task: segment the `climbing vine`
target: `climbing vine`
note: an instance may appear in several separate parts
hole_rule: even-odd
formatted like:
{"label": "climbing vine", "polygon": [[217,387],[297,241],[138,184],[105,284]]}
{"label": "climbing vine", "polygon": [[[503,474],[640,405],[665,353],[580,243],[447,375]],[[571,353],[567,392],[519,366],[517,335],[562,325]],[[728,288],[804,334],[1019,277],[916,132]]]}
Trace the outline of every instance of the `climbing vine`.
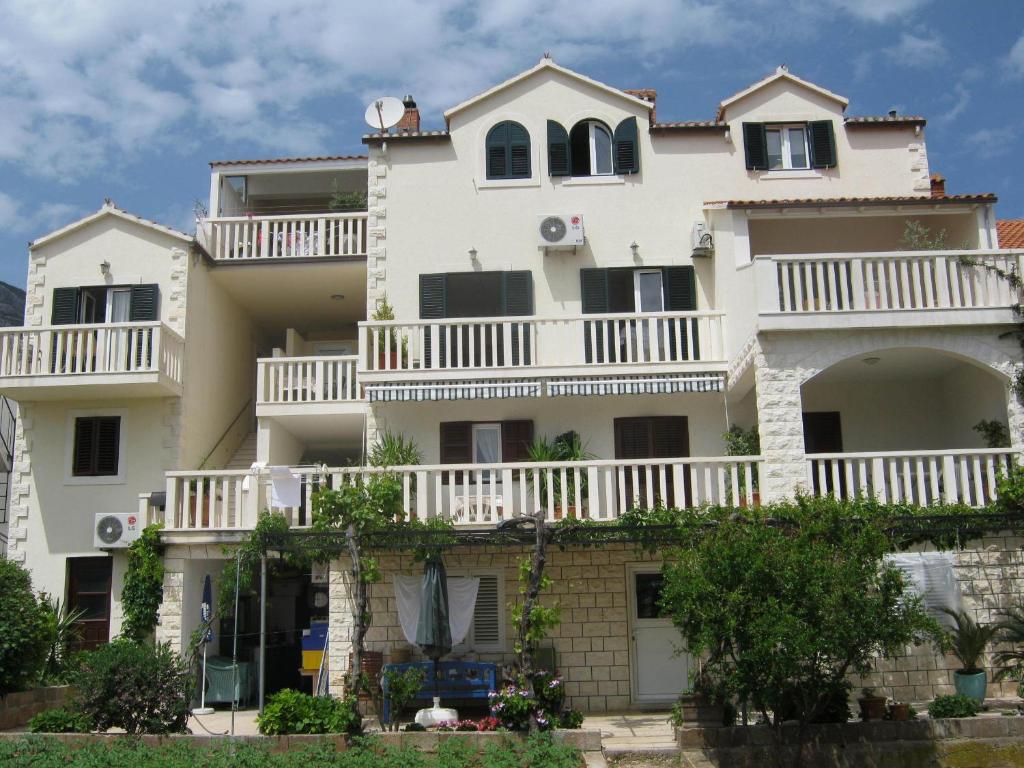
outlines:
{"label": "climbing vine", "polygon": [[159,607],[162,601],[164,570],[159,534],[160,523],[145,527],[139,538],[127,549],[127,565],[121,597],[123,614],[122,636],[140,643],[152,633],[157,623]]}

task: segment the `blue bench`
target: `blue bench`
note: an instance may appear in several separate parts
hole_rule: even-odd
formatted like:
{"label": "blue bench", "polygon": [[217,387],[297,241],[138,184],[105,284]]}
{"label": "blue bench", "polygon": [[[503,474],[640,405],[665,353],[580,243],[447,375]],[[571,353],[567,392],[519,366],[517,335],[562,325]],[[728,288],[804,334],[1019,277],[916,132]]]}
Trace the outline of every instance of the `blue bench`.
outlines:
{"label": "blue bench", "polygon": [[400,672],[410,669],[422,669],[425,673],[424,683],[414,700],[430,703],[435,695],[435,689],[442,700],[487,699],[489,693],[497,689],[497,665],[491,662],[441,661],[437,664],[438,676],[436,687],[433,677],[435,664],[431,661],[384,665],[381,680],[384,697],[382,722],[389,723],[391,719],[390,705],[387,694],[387,681],[383,674],[389,671]]}

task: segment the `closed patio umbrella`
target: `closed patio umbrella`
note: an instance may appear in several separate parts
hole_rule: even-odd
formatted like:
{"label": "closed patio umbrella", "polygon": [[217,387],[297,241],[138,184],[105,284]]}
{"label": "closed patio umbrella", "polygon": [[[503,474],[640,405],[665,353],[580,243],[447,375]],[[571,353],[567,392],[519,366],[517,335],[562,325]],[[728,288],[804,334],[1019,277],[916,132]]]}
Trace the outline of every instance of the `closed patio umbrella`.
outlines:
{"label": "closed patio umbrella", "polygon": [[203,648],[203,661],[201,691],[201,707],[192,710],[192,715],[201,715],[212,714],[214,711],[212,707],[207,707],[205,703],[206,677],[207,645],[214,639],[212,628],[209,624],[212,617],[212,587],[211,576],[207,574],[204,580],[202,599],[200,607],[200,615],[201,623],[208,626],[202,638]]}
{"label": "closed patio umbrella", "polygon": [[435,696],[438,696],[438,660],[451,652],[452,640],[449,617],[449,606],[446,570],[441,557],[429,557],[425,564],[422,586],[422,601],[416,633],[416,643],[427,657],[433,660]]}

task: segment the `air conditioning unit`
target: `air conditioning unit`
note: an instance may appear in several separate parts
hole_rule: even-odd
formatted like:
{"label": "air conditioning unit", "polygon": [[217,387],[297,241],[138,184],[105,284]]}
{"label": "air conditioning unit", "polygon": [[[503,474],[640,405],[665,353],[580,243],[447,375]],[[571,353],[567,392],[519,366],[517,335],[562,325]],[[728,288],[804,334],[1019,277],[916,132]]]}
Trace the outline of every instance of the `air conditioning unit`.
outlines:
{"label": "air conditioning unit", "polygon": [[538,246],[546,248],[573,248],[584,244],[584,233],[582,217],[579,213],[570,215],[543,215],[538,217]]}
{"label": "air conditioning unit", "polygon": [[707,257],[712,255],[714,250],[714,245],[713,236],[706,223],[702,221],[698,221],[693,224],[691,232],[691,243],[692,255],[695,257]]}
{"label": "air conditioning unit", "polygon": [[100,549],[127,548],[140,537],[141,533],[138,515],[133,513],[97,513],[95,517],[94,534],[94,547]]}

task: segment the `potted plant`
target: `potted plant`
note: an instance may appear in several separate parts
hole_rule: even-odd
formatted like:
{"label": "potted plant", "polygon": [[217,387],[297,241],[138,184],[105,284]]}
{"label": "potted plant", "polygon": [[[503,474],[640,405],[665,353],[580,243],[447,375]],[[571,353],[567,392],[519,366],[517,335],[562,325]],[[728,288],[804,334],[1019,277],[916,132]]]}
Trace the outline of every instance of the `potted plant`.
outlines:
{"label": "potted plant", "polygon": [[[189,484],[189,519],[191,527],[209,528],[210,524],[212,507],[215,500],[219,501],[222,497],[210,477]],[[198,505],[199,491],[201,485],[203,500],[201,512],[197,509]]]}
{"label": "potted plant", "polygon": [[[551,463],[585,461],[594,457],[586,450],[578,433],[571,430],[558,435],[550,440],[543,438],[536,439],[528,448],[529,461],[540,463]],[[577,519],[585,517],[585,512],[582,508],[582,500],[576,498],[576,486],[573,470],[566,470],[566,489],[562,488],[561,472],[556,469],[551,472],[550,489],[547,473],[541,471],[538,503],[542,509],[547,509],[549,502],[549,492],[553,501],[555,519],[562,519],[562,501],[564,492],[566,517]],[[581,469],[579,488],[579,494],[585,498],[587,491],[587,473]]]}
{"label": "potted plant", "polygon": [[[399,366],[399,352],[403,363],[407,360],[407,340],[404,335],[400,337],[395,328],[377,328],[378,370],[397,370]],[[391,321],[395,319],[394,310],[385,296],[380,301],[371,317],[375,321]],[[390,339],[390,350],[386,346],[386,339]]]}
{"label": "potted plant", "polygon": [[906,721],[912,719],[912,714],[913,710],[909,703],[893,701],[888,708],[889,718],[894,721]]}
{"label": "potted plant", "polygon": [[860,716],[863,721],[878,720],[884,719],[887,709],[887,699],[883,696],[877,695],[873,687],[864,687],[861,692],[861,696],[858,700],[858,704],[860,709]]}
{"label": "potted plant", "polygon": [[[734,423],[723,436],[726,448],[725,453],[729,456],[759,456],[761,450],[757,425],[746,430]],[[760,506],[760,496],[758,488],[758,471],[756,463],[751,470],[752,487],[751,498],[754,506]],[[740,507],[746,507],[748,503],[744,475],[740,471],[739,476],[739,495]]]}
{"label": "potted plant", "polygon": [[957,694],[967,696],[980,703],[984,702],[987,685],[986,672],[980,663],[986,648],[999,630],[999,625],[980,625],[965,611],[955,611],[943,608],[943,612],[953,618],[954,626],[946,632],[942,641],[941,649],[950,653],[961,663],[962,668],[954,672],[954,684]]}

